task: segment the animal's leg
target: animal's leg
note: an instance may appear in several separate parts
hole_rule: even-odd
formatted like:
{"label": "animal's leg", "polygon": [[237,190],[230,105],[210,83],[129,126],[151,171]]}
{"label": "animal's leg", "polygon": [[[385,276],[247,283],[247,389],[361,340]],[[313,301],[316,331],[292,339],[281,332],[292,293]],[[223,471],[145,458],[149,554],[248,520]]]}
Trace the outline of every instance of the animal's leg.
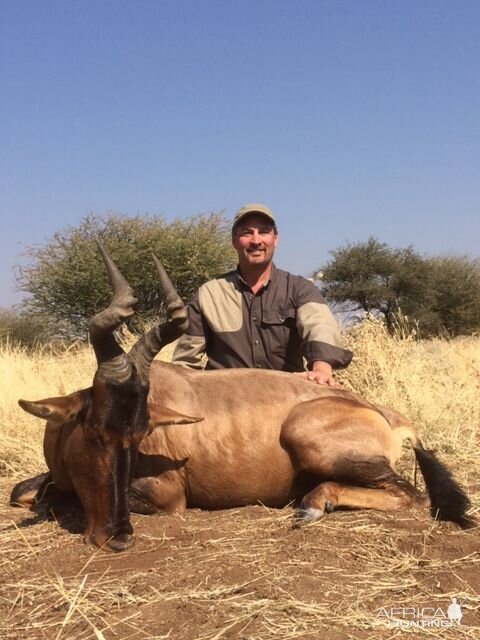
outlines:
{"label": "animal's leg", "polygon": [[300,510],[299,517],[309,520],[316,520],[326,512],[331,512],[337,507],[378,509],[384,511],[393,511],[412,506],[425,507],[429,505],[429,498],[421,493],[406,480],[394,472],[384,458],[365,461],[344,461],[338,464],[338,472],[334,475],[344,482],[324,482],[320,484],[303,498]]}
{"label": "animal's leg", "polygon": [[426,506],[429,500],[394,471],[393,466],[401,455],[401,436],[397,435],[382,414],[355,401],[328,397],[297,405],[282,428],[281,441],[288,450],[297,473],[306,472],[317,477],[319,482],[323,482],[303,499],[304,509],[311,509],[311,519],[315,519],[338,506],[357,508],[374,508],[382,510],[394,510],[413,505]]}
{"label": "animal's leg", "polygon": [[[313,522],[322,517],[325,513],[329,513],[338,507],[345,507],[353,509],[375,509],[385,511],[394,511],[413,506],[424,507],[428,506],[428,498],[420,494],[411,486],[408,491],[394,487],[388,488],[368,488],[352,486],[334,482],[326,482],[319,485],[304,497],[297,513],[297,519]],[[402,478],[402,483],[406,482]]]}
{"label": "animal's leg", "polygon": [[10,496],[10,505],[29,508],[42,497],[41,495],[49,482],[51,482],[50,473],[47,472],[21,482],[15,485]]}
{"label": "animal's leg", "polygon": [[159,477],[147,477],[134,479],[131,484],[129,490],[129,507],[132,512],[139,513],[147,515],[162,511],[169,513],[181,513],[185,511],[187,506],[186,501],[185,489],[183,485],[174,474],[166,473]]}

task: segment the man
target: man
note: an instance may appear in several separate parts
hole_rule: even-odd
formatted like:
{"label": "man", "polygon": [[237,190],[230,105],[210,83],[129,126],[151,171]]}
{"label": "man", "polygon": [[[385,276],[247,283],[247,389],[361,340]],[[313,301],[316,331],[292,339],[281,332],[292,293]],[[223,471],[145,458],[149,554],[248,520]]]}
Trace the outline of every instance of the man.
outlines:
{"label": "man", "polygon": [[[298,373],[309,380],[322,384],[337,386],[332,369],[346,367],[351,361],[352,353],[342,348],[338,326],[320,293],[310,281],[276,268],[273,262],[273,255],[278,242],[278,233],[273,213],[265,205],[249,204],[239,210],[234,219],[232,231],[232,243],[238,255],[238,266],[236,270],[202,285],[189,305],[189,330],[178,342],[173,359],[175,364],[201,369],[206,355],[206,369],[233,368],[266,368]],[[304,357],[309,371],[304,370]]]}

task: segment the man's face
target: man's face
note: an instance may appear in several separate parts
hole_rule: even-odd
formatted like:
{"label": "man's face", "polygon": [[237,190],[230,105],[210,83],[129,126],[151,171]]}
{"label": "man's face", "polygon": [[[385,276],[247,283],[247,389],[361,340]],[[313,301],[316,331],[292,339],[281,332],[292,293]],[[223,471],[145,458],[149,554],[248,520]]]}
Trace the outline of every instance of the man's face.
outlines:
{"label": "man's face", "polygon": [[259,266],[267,266],[272,260],[279,236],[274,231],[274,227],[271,221],[264,216],[257,214],[253,214],[246,217],[238,224],[232,237],[232,243],[238,255],[240,268],[244,267]]}

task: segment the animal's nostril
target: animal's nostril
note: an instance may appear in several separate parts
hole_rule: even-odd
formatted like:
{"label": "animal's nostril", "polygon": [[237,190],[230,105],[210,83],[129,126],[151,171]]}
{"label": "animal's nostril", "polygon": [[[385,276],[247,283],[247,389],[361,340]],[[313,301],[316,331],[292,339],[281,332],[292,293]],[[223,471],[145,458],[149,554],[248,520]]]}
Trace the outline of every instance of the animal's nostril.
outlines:
{"label": "animal's nostril", "polygon": [[124,551],[132,547],[135,541],[134,536],[128,533],[122,533],[111,539],[107,542],[107,546],[112,550],[116,552]]}

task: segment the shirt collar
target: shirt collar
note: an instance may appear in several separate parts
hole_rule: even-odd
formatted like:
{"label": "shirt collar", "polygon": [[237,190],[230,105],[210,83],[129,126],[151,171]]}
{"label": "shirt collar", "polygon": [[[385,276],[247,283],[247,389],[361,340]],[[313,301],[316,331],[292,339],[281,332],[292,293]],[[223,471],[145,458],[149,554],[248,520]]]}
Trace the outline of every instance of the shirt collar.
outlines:
{"label": "shirt collar", "polygon": [[[269,286],[270,282],[274,280],[276,276],[276,265],[272,262],[270,274],[268,279],[262,283],[261,291]],[[246,282],[241,275],[238,264],[237,266],[236,273],[239,282],[250,291],[250,286]]]}

